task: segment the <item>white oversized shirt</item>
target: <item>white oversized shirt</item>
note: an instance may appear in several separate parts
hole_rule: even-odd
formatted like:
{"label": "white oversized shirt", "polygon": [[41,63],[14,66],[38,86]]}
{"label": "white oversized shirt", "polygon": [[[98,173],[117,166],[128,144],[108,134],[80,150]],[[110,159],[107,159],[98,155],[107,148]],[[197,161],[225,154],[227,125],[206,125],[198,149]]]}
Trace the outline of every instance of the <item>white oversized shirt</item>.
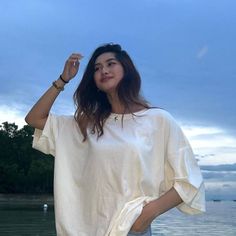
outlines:
{"label": "white oversized shirt", "polygon": [[205,210],[204,186],[200,170],[195,159],[191,148],[182,131],[170,114],[162,109],[153,108],[144,110],[131,114],[125,114],[122,121],[122,115],[112,113],[104,124],[104,134],[99,138],[88,130],[88,139],[83,143],[83,136],[73,116],[57,116],[50,114],[43,130],[35,130],[33,143],[33,147],[47,154],[55,155],[54,178],[54,193],[56,224],[57,235],[62,236],[126,236],[134,222],[141,213],[143,206],[149,202],[158,198],[173,186],[183,201],[177,208],[183,212],[190,214],[196,214]]}

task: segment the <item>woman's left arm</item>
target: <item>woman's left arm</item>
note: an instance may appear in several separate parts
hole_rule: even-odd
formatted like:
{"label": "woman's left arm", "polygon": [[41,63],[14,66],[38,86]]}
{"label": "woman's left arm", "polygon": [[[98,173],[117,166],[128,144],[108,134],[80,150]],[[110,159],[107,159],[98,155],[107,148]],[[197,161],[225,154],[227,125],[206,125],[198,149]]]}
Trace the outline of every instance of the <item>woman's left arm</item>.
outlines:
{"label": "woman's left arm", "polygon": [[141,214],[134,223],[131,229],[133,231],[137,232],[141,232],[145,230],[152,222],[155,218],[167,211],[183,202],[176,190],[175,190],[173,186],[171,189],[164,194],[159,198],[153,201],[152,201],[146,205],[144,207]]}

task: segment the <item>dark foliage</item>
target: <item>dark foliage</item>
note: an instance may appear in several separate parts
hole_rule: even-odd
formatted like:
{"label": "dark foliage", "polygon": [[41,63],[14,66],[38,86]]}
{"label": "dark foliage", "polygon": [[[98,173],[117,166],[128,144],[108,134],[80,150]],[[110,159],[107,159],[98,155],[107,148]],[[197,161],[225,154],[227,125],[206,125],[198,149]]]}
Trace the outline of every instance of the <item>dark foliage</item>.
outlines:
{"label": "dark foliage", "polygon": [[33,128],[27,125],[20,129],[18,129],[18,126],[14,123],[3,122],[0,126],[0,193],[52,193],[53,189],[53,169],[54,159],[42,153],[32,149],[32,142]]}

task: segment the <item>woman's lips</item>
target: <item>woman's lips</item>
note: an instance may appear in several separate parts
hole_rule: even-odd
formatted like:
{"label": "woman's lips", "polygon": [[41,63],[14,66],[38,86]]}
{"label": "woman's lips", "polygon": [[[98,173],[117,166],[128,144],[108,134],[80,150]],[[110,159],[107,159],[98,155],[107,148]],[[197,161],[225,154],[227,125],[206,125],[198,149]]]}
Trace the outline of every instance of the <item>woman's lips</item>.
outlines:
{"label": "woman's lips", "polygon": [[111,79],[113,78],[111,77],[103,77],[101,80],[101,82],[106,82],[110,80]]}

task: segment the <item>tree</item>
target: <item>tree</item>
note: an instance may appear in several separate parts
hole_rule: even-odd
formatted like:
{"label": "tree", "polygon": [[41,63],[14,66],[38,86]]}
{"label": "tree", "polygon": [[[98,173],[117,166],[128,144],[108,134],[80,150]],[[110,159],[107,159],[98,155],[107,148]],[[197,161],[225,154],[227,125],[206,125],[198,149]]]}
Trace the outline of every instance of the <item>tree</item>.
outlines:
{"label": "tree", "polygon": [[20,129],[18,127],[15,123],[4,122],[0,127],[0,193],[52,193],[53,185],[53,165],[54,159],[49,157],[48,156],[33,149],[32,148],[32,142],[33,128],[27,125]]}

